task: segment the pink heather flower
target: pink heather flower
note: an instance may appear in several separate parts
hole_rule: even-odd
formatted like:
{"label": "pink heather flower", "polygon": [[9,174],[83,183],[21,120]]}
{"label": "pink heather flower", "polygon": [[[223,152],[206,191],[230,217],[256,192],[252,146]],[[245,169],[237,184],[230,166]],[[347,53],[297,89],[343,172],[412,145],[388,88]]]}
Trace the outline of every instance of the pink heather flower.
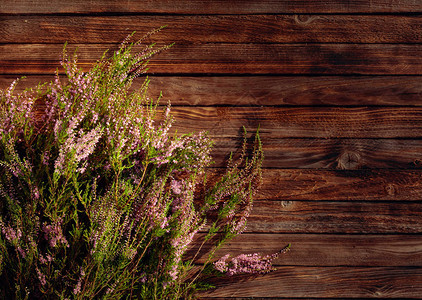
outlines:
{"label": "pink heather flower", "polygon": [[96,114],[93,114],[92,119],[92,123],[94,123],[94,124],[98,121],[98,117],[99,117],[98,113],[94,113]]}
{"label": "pink heather flower", "polygon": [[46,166],[50,165],[49,164],[50,157],[50,153],[47,151],[45,152],[44,153],[42,157],[42,164]]}
{"label": "pink heather flower", "polygon": [[81,289],[82,281],[85,275],[85,273],[83,269],[82,268],[81,266],[80,271],[80,276],[76,285],[73,290],[73,294],[76,295],[80,293]]}
{"label": "pink heather flower", "polygon": [[36,270],[38,278],[42,286],[43,286],[47,283],[46,280],[46,276],[43,274],[41,272],[38,268],[37,266],[36,269]]}
{"label": "pink heather flower", "polygon": [[232,233],[237,234],[237,235],[242,233],[246,228],[246,225],[247,219],[249,216],[253,206],[252,199],[250,199],[240,218],[237,222],[235,221],[233,222],[233,226],[230,230]]}
{"label": "pink heather flower", "polygon": [[[22,133],[24,123],[28,121],[34,103],[34,99],[26,92],[18,96],[12,95],[18,80],[17,78],[10,86],[6,91],[7,92],[0,91],[0,97],[5,99],[5,101],[0,108],[0,141],[2,137],[2,133],[7,134],[14,132],[17,133]],[[29,120],[29,124],[33,122],[32,120]]]}
{"label": "pink heather flower", "polygon": [[[55,172],[62,173],[68,163],[77,164],[87,159],[89,155],[93,153],[98,142],[102,135],[101,130],[99,126],[86,133],[80,132],[79,134],[79,138],[75,137],[75,132],[69,129],[75,126],[71,124],[69,126],[68,133],[69,135],[64,145],[60,150],[59,155],[55,163]],[[77,168],[77,172],[82,173],[85,171],[86,166],[82,166],[79,168]],[[72,154],[72,157],[68,157]]]}
{"label": "pink heather flower", "polygon": [[80,278],[77,283],[74,289],[73,290],[73,294],[76,295],[80,293],[81,289],[81,285],[82,283],[81,278]]}
{"label": "pink heather flower", "polygon": [[231,267],[227,270],[229,276],[237,274],[246,273],[266,273],[273,270],[272,263],[271,264],[272,258],[270,257],[263,257],[257,253],[252,254],[242,254],[236,257],[231,260]]}
{"label": "pink heather flower", "polygon": [[173,192],[175,195],[179,195],[181,192],[182,184],[179,182],[181,181],[173,180],[171,182],[171,188]]}
{"label": "pink heather flower", "polygon": [[41,264],[47,264],[47,259],[43,257],[41,253],[39,254],[39,258],[38,258]]}
{"label": "pink heather flower", "polygon": [[33,190],[32,195],[33,193],[33,198],[37,200],[39,199],[40,195],[39,191],[37,187],[34,187]]}
{"label": "pink heather flower", "polygon": [[19,80],[17,79],[15,79],[11,84],[6,91],[6,99],[8,99],[10,101],[9,99],[12,97],[12,94]]}
{"label": "pink heather flower", "polygon": [[13,244],[17,244],[22,236],[22,232],[21,231],[19,228],[16,230],[9,226],[4,226],[3,222],[2,224],[1,222],[0,224],[2,228],[2,232],[5,237],[9,242]]}
{"label": "pink heather flower", "polygon": [[228,276],[232,276],[238,274],[254,274],[258,273],[260,274],[267,273],[275,269],[272,264],[272,261],[277,258],[281,254],[287,252],[290,248],[290,244],[281,250],[271,255],[262,256],[262,255],[258,253],[248,254],[241,254],[233,258],[228,262],[229,254],[222,257],[214,263],[214,268],[219,272],[227,274]]}
{"label": "pink heather flower", "polygon": [[174,249],[173,254],[172,268],[169,272],[170,277],[174,280],[177,279],[178,273],[179,271],[178,266],[188,246],[192,241],[195,235],[201,227],[201,218],[193,207],[193,194],[195,187],[194,182],[185,180],[183,181],[177,181],[173,180],[171,186],[179,193],[177,198],[173,200],[172,207],[172,211],[175,216],[177,216],[177,228],[174,229],[180,233],[169,242]]}
{"label": "pink heather flower", "polygon": [[228,268],[228,263],[226,261],[229,257],[231,255],[227,254],[226,255],[222,257],[214,263],[214,268],[218,271],[222,273],[223,273],[227,272]]}
{"label": "pink heather flower", "polygon": [[62,121],[61,120],[57,120],[55,123],[54,127],[54,131],[55,139],[57,140],[59,137],[59,133],[61,130],[62,125]]}
{"label": "pink heather flower", "polygon": [[172,280],[176,281],[178,277],[178,271],[179,273],[178,266],[179,265],[173,265],[171,270],[170,270],[169,274],[172,279]]}
{"label": "pink heather flower", "polygon": [[166,180],[162,179],[159,179],[153,183],[150,191],[146,195],[141,204],[140,202],[135,204],[135,208],[134,219],[138,221],[145,217],[148,219],[151,227],[155,227],[158,226],[163,229],[168,227],[169,223],[167,214],[169,205],[171,198],[165,196],[164,191]]}
{"label": "pink heather flower", "polygon": [[23,259],[24,257],[25,259],[26,255],[25,249],[24,251],[19,245],[17,248],[18,253],[20,254]]}
{"label": "pink heather flower", "polygon": [[69,245],[64,235],[63,234],[61,226],[61,221],[59,221],[54,224],[50,225],[43,225],[42,228],[45,234],[44,235],[45,239],[49,242],[50,247],[54,247],[59,243],[61,243],[67,247],[69,247]]}
{"label": "pink heather flower", "polygon": [[168,288],[170,285],[170,283],[168,282],[163,282],[163,284],[162,285],[164,290]]}
{"label": "pink heather flower", "polygon": [[23,173],[21,169],[21,166],[15,161],[14,161],[7,165],[7,166],[9,170],[10,170],[13,175],[13,176],[18,177],[22,175]]}
{"label": "pink heather flower", "polygon": [[233,258],[228,262],[225,261],[229,258],[229,254],[224,256],[214,263],[214,268],[220,272],[225,273],[229,276],[232,276],[238,274],[244,274],[265,273],[270,272],[273,268],[271,262],[273,258],[270,256],[266,256],[264,257],[257,253],[252,254],[241,254]]}

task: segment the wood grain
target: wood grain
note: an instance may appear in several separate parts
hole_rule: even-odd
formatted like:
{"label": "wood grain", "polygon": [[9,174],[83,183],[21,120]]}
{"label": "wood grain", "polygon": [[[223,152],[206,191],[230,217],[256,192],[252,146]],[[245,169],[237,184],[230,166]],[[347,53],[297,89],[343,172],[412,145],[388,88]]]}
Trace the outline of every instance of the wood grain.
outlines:
{"label": "wood grain", "polygon": [[[394,44],[246,44],[220,43],[208,43],[206,44],[177,44],[170,49],[153,58],[150,63],[150,73],[177,74],[330,74],[405,75],[422,75],[422,45]],[[63,46],[59,44],[0,44],[0,74],[53,74],[59,66]],[[69,51],[79,46],[79,63],[81,67],[88,68],[108,49],[112,51],[117,50],[117,44],[71,44]]]}
{"label": "wood grain", "polygon": [[137,15],[125,16],[38,16],[25,15],[23,16],[5,16],[0,19],[0,43],[66,43],[119,43],[128,35],[135,31],[139,37],[153,29],[166,25],[166,29],[147,40],[152,41],[166,43],[174,42],[180,44],[229,42],[234,43],[422,43],[422,16],[348,15],[209,15],[173,15],[159,16],[153,15],[141,16]]}
{"label": "wood grain", "polygon": [[[275,253],[291,242],[291,250],[273,261],[274,266],[345,266],[351,267],[362,266],[405,266],[422,267],[422,238],[418,235],[338,235],[316,234],[258,234],[244,233],[228,243],[216,252],[215,257],[217,259],[227,254],[233,257],[240,254],[257,253],[268,255]],[[208,257],[207,252],[210,248],[208,244],[197,257],[196,263],[205,263]],[[196,251],[189,250],[186,258],[193,257]],[[199,248],[199,242],[194,242],[192,248],[196,250]]]}
{"label": "wood grain", "polygon": [[422,202],[413,203],[385,202],[380,201],[375,203],[354,201],[350,202],[315,201],[256,201],[254,207],[248,220],[248,226],[245,232],[274,233],[330,233],[334,234],[351,233],[355,234],[398,233],[422,234]]}
{"label": "wood grain", "polygon": [[[205,106],[216,106],[220,105],[233,106],[343,106],[422,106],[422,78],[418,76],[321,76],[314,77],[310,76],[258,76],[234,77],[228,76],[216,77],[164,76],[148,76],[151,80],[149,86],[150,95],[156,99],[162,91],[163,95],[162,103],[170,100],[173,106],[192,106],[196,105]],[[53,79],[53,75],[30,75],[16,86],[16,92],[35,86],[40,82],[47,82]],[[0,75],[0,89],[6,89],[19,75]],[[144,80],[140,78],[134,81],[133,88],[135,90],[140,87]]]}
{"label": "wood grain", "polygon": [[228,137],[237,136],[243,125],[248,131],[253,132],[260,126],[260,133],[263,138],[287,138],[292,137],[301,138],[419,138],[422,134],[422,108],[368,108],[364,107],[348,108],[316,107],[280,108],[258,107],[254,108],[246,107],[231,108],[227,107],[177,107],[172,110],[176,120],[175,126],[177,126],[180,133],[195,131],[207,130],[212,137]]}
{"label": "wood grain", "polygon": [[[313,170],[279,169],[265,169],[263,172],[263,183],[255,199],[261,199],[287,201],[297,200],[318,201],[332,201],[336,200],[345,201],[381,201],[385,200],[392,201],[421,201],[422,197],[422,171],[392,170],[375,170],[335,171]],[[370,204],[375,206],[378,204]]]}
{"label": "wood grain", "polygon": [[346,2],[342,0],[312,0],[310,1],[304,0],[278,1],[274,0],[233,0],[229,1],[223,0],[215,0],[211,1],[201,0],[180,0],[176,1],[154,0],[146,0],[142,1],[130,0],[122,2],[111,0],[93,0],[89,1],[81,0],[64,1],[54,0],[49,1],[45,0],[3,0],[0,4],[0,14],[22,14],[39,13],[46,14],[69,13],[160,13],[183,14],[247,14],[268,13],[272,14],[279,13],[375,13],[422,12],[422,5],[419,1],[411,0],[387,0],[353,1]]}
{"label": "wood grain", "polygon": [[[264,139],[301,138],[324,138],[328,139],[351,138],[419,138],[422,133],[422,108],[390,108],[358,107],[352,108],[334,107],[301,107],[293,108],[259,107],[176,107],[172,109],[172,114],[176,120],[175,125],[179,134],[207,131],[210,137],[228,138],[242,136],[244,126],[248,132],[255,132],[259,126],[260,136]],[[343,168],[351,168],[346,166],[351,163],[353,155],[353,147],[339,154],[345,156],[340,163],[347,165]],[[159,110],[155,121],[160,122],[164,116]]]}
{"label": "wood grain", "polygon": [[[411,138],[420,137],[422,130],[422,109],[410,107],[393,108],[361,107],[346,108],[340,107],[299,107],[295,108],[265,107],[176,107],[172,109],[172,114],[176,120],[177,132],[181,134],[195,132],[208,131],[210,137],[221,137],[226,138],[238,136],[243,127],[250,132],[254,132],[260,127],[260,135],[265,139],[296,138],[391,138]],[[340,155],[347,155],[343,158],[346,169],[353,156],[359,155],[350,153],[351,149]],[[163,118],[162,107],[157,113],[156,121],[160,122]],[[36,118],[45,110],[40,106],[34,114]]]}
{"label": "wood grain", "polygon": [[[242,126],[247,126],[250,140],[259,125],[265,154],[263,184],[256,197],[246,232],[227,244],[217,255],[259,252],[270,255],[291,242],[293,250],[274,261],[279,270],[263,276],[238,276],[213,280],[218,288],[202,294],[203,299],[294,299],[420,298],[422,294],[422,80],[422,2],[413,0],[373,0],[369,1],[317,0],[225,0],[207,1],[201,0],[155,1],[76,0],[68,1],[1,0],[0,5],[0,88],[5,88],[16,76],[29,75],[17,89],[23,89],[40,81],[50,80],[59,65],[63,45],[67,40],[71,52],[77,47],[82,68],[87,69],[108,49],[115,50],[126,35],[136,30],[136,37],[165,24],[169,27],[146,40],[161,45],[176,42],[175,46],[153,58],[150,64],[150,96],[156,97],[163,91],[162,104],[171,99],[178,132],[208,130],[217,143],[212,155],[217,163],[208,169],[210,182],[220,172],[230,150],[236,153],[242,139]],[[198,263],[205,263],[205,251],[200,253]],[[143,82],[139,79],[134,88]]]}
{"label": "wood grain", "polygon": [[[273,168],[323,169],[344,170],[371,169],[393,169],[397,168],[406,169],[420,169],[422,166],[422,140],[418,139],[366,139],[332,138],[328,139],[320,138],[272,138],[270,134],[265,134],[261,131],[262,142],[265,155],[264,167]],[[240,148],[243,134],[239,133],[237,137],[229,137],[225,138],[219,137],[214,138],[216,144],[212,153],[217,167],[224,167],[230,152],[236,153]],[[253,144],[253,129],[250,130],[250,145]],[[183,126],[183,121],[178,119],[177,124]],[[261,127],[262,131],[267,128]]]}
{"label": "wood grain", "polygon": [[261,276],[236,276],[230,279],[224,278],[216,280],[217,288],[201,295],[210,299],[218,297],[232,298],[241,297],[284,298],[391,298],[419,298],[422,293],[422,268],[378,267],[361,267],[357,268],[337,267],[279,267],[277,271]]}

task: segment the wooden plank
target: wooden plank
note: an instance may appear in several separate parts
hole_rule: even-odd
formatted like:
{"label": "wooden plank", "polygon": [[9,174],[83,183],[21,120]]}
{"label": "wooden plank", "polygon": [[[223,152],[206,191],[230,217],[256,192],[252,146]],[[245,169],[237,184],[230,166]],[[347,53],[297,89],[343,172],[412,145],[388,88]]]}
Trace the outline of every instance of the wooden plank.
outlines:
{"label": "wooden plank", "polygon": [[[277,252],[291,242],[291,250],[273,261],[273,265],[278,266],[369,266],[407,266],[422,267],[422,238],[418,235],[358,235],[294,234],[257,234],[245,233],[238,236],[217,251],[214,257],[217,259],[227,254],[233,257],[243,253],[260,253],[264,255],[270,255]],[[207,252],[211,249],[207,244],[196,257],[196,263],[205,263],[208,257]],[[197,242],[193,242],[192,249],[188,251],[186,258],[192,258],[199,249],[202,233]]]}
{"label": "wooden plank", "polygon": [[[258,76],[236,77],[227,76],[219,77],[172,77],[150,76],[149,92],[152,97],[157,98],[162,90],[163,96],[162,104],[170,100],[173,106],[192,106],[196,105],[207,106],[227,105],[232,106],[282,106],[286,105],[293,106],[364,106],[422,106],[422,78],[418,76],[321,76],[314,77],[310,76]],[[53,79],[53,75],[30,75],[18,84],[15,91],[21,91],[26,88],[33,87],[39,82],[47,82]],[[6,89],[19,75],[0,75],[0,89]],[[133,83],[134,90],[139,88],[144,80],[140,78]]]}
{"label": "wooden plank", "polygon": [[[403,124],[402,132],[409,133],[405,130],[407,126],[415,138],[420,132],[419,127],[411,127],[418,123],[417,110],[409,108],[402,108],[395,110],[391,108],[354,108],[300,108],[296,109],[288,108],[255,108],[197,107],[193,108],[177,107],[172,110],[176,118],[176,125],[180,132],[208,130],[217,143],[213,155],[217,167],[224,166],[228,153],[236,151],[240,146],[241,136],[239,130],[243,124],[248,125],[249,132],[254,132],[260,123],[266,159],[263,167],[282,168],[311,168],[344,169],[416,168],[421,168],[420,155],[422,148],[422,143],[419,139],[413,140],[393,139],[369,139],[364,137],[371,135],[382,137],[388,129],[395,134],[399,133],[400,111],[403,115],[401,119],[409,118]],[[292,129],[292,123],[288,120],[286,125],[281,123],[277,126],[277,115],[286,116],[291,114],[291,119],[303,117],[300,123],[296,121],[297,129]],[[326,131],[326,123],[338,123],[344,118],[353,120],[339,128],[331,125],[332,132]],[[309,133],[312,129],[317,137],[330,137],[337,131],[342,133],[341,137],[327,139],[313,138],[309,139],[304,133]],[[378,129],[371,124],[384,122],[387,129],[378,127],[379,132],[372,132],[364,128]],[[350,130],[348,124],[359,123],[356,132]],[[278,129],[286,130],[279,135]],[[238,125],[230,125],[232,120]],[[314,117],[318,120],[305,120]],[[358,135],[351,139],[356,133],[364,135]],[[309,131],[302,127],[310,127]],[[303,138],[298,139],[295,134]],[[391,128],[387,127],[391,122]],[[324,132],[328,135],[323,136]]]}
{"label": "wooden plank", "polygon": [[[273,168],[326,169],[342,170],[399,168],[406,169],[422,168],[421,158],[422,148],[422,140],[418,139],[409,140],[405,139],[317,139],[310,138],[308,139],[294,138],[272,138],[267,134],[262,134],[263,149],[265,154],[264,167]],[[213,157],[216,163],[215,167],[224,167],[230,152],[236,153],[239,150],[242,139],[240,132],[237,137],[224,138],[218,137],[214,137],[216,144],[213,151]],[[176,120],[176,127],[179,126],[183,127],[184,120]],[[251,138],[250,145],[254,144]],[[267,128],[261,127],[262,131]]]}
{"label": "wooden plank", "polygon": [[409,105],[422,106],[422,79],[417,76],[370,76],[351,76],[347,77],[335,76],[307,77],[287,76],[214,77],[157,77],[151,76],[150,90],[153,95],[159,95],[159,90],[163,92],[164,100],[170,99],[173,105],[199,105],[203,106],[220,105],[234,105],[239,106],[256,105],[260,106],[273,105],[279,106],[286,105],[374,105],[385,105],[389,106],[400,105]]}
{"label": "wooden plank", "polygon": [[293,267],[279,267],[277,271],[262,276],[235,276],[231,278],[223,277],[215,282],[218,288],[204,293],[200,296],[210,299],[221,297],[231,298],[246,297],[279,298],[359,298],[419,298],[422,293],[422,268],[384,267],[361,267],[357,268],[339,267]]}
{"label": "wooden plank", "polygon": [[[383,108],[365,107],[346,108],[340,107],[301,107],[293,108],[259,107],[176,107],[171,111],[176,121],[174,126],[179,134],[195,132],[208,131],[211,138],[226,138],[239,137],[243,126],[250,132],[255,132],[259,126],[262,139],[299,138],[328,138],[332,139],[345,138],[416,138],[422,135],[422,108],[407,107],[395,108],[387,107]],[[359,153],[353,154],[352,148],[340,154],[345,157],[338,163],[346,165],[342,168],[351,168],[348,164],[360,164]],[[162,115],[159,111],[156,119],[159,123]]]}
{"label": "wooden plank", "polygon": [[362,200],[369,201],[420,201],[422,198],[422,171],[378,170],[340,171],[308,170],[286,169],[265,169],[263,172],[263,183],[255,198],[260,199],[287,201],[297,200],[326,201],[358,201]]}
{"label": "wooden plank", "polygon": [[139,37],[155,28],[167,25],[166,29],[152,36],[150,41],[166,43],[173,42],[180,44],[229,42],[234,43],[422,43],[422,16],[376,15],[265,15],[231,15],[205,16],[201,15],[141,16],[137,15],[125,16],[42,16],[20,15],[18,16],[5,16],[0,19],[0,43],[65,43],[119,43],[129,34],[135,31]]}
{"label": "wooden plank", "polygon": [[[296,138],[389,138],[413,138],[420,137],[422,130],[422,109],[411,107],[392,108],[362,107],[347,108],[339,107],[305,107],[289,108],[267,107],[176,107],[172,109],[172,114],[176,120],[175,125],[179,134],[204,131],[208,131],[211,137],[225,138],[238,137],[243,125],[250,132],[254,132],[260,126],[260,134],[263,139]],[[347,164],[352,164],[355,156],[360,156],[352,153],[353,148],[341,154],[345,157],[339,162],[350,168]],[[163,113],[158,112],[156,121],[160,122]],[[41,106],[35,116],[44,111]],[[360,164],[359,160],[355,163]]]}
{"label": "wooden plank", "polygon": [[[209,43],[205,44],[177,44],[170,49],[152,59],[150,65],[150,73],[177,74],[325,74],[416,75],[422,75],[422,44],[410,45],[404,44],[258,44]],[[53,74],[58,67],[63,46],[55,44],[0,44],[0,74]],[[77,44],[69,47],[70,51],[79,45],[80,67],[89,68],[102,54],[107,49],[116,50],[118,46],[114,44]]]}
{"label": "wooden plank", "polygon": [[375,202],[377,203],[355,201],[351,202],[313,201],[256,201],[253,209],[248,220],[248,224],[246,232],[265,233],[334,233],[338,234],[349,233],[357,234],[398,233],[405,233],[422,234],[422,202],[413,203],[409,202]]}
{"label": "wooden plank", "polygon": [[201,0],[180,0],[176,1],[154,0],[146,0],[142,1],[130,0],[122,2],[118,2],[113,0],[93,0],[89,1],[81,0],[76,0],[63,2],[58,0],[2,0],[0,3],[0,14],[21,14],[40,13],[44,14],[65,13],[166,13],[189,14],[250,14],[269,13],[273,14],[278,13],[386,13],[409,12],[422,12],[422,5],[419,1],[411,0],[383,0],[361,1],[325,0],[324,1],[316,0],[309,1],[305,0],[292,0],[288,1],[266,0],[233,0],[229,1],[223,0],[215,0],[211,1]]}
{"label": "wooden plank", "polygon": [[248,131],[253,132],[259,125],[262,138],[287,138],[292,137],[301,138],[417,138],[422,136],[422,109],[413,107],[407,108],[371,108],[359,107],[355,108],[309,107],[288,108],[251,107],[238,107],[234,108],[224,107],[176,107],[172,109],[176,120],[175,125],[180,133],[207,130],[212,137],[230,137],[237,136],[243,125]]}

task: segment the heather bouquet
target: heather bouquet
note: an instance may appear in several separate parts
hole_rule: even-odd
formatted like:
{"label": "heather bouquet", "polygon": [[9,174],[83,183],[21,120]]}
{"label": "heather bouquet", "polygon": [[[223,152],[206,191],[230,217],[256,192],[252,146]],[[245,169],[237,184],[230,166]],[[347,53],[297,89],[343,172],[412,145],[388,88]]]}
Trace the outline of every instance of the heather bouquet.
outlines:
{"label": "heather bouquet", "polygon": [[[263,154],[258,133],[252,151],[246,151],[246,141],[238,161],[230,160],[226,171],[218,176],[207,176],[211,160],[212,142],[205,132],[181,134],[172,129],[173,118],[170,112],[170,104],[162,106],[148,96],[148,79],[138,91],[130,91],[132,81],[145,71],[148,59],[163,48],[156,49],[153,45],[144,46],[140,41],[134,43],[124,40],[117,52],[106,54],[86,72],[78,68],[76,54],[69,55],[64,51],[62,63],[65,75],[61,77],[57,74],[54,80],[18,94],[14,92],[17,81],[0,94],[0,299],[190,299],[197,290],[209,288],[207,280],[210,276],[244,273],[263,273],[272,269],[271,261],[275,256],[263,256],[256,254],[242,255],[229,259],[228,255],[218,259],[214,258],[215,251],[227,241],[243,231],[252,205],[253,196],[260,182]],[[195,258],[206,248],[207,261],[204,265],[195,264]]]}

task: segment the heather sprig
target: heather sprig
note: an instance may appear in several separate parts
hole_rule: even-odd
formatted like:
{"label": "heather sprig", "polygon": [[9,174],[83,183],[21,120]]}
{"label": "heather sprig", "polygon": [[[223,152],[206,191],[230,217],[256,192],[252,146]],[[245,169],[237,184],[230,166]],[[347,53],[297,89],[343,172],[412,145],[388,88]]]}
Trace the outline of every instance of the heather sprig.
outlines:
{"label": "heather sprig", "polygon": [[[78,67],[76,53],[70,56],[65,45],[62,63],[64,77],[56,73],[54,80],[19,94],[13,93],[17,81],[0,94],[0,272],[0,297],[7,299],[176,299],[192,297],[207,277],[204,273],[213,260],[216,250],[245,229],[247,218],[252,208],[253,199],[261,180],[263,154],[258,132],[249,160],[246,148],[246,134],[241,156],[237,163],[232,161],[224,174],[215,181],[207,180],[213,143],[206,132],[178,135],[172,127],[174,123],[170,103],[164,107],[148,95],[148,78],[139,90],[131,92],[132,81],[146,71],[148,58],[170,46],[158,48],[153,45],[143,45],[142,39],[132,43],[130,35],[113,54],[106,53],[87,71]],[[195,245],[199,254],[207,243],[211,245],[206,265],[198,269],[195,265],[195,258],[188,260],[185,255]],[[247,255],[236,258],[237,266],[244,265],[270,265],[269,258]],[[223,273],[232,268],[221,259],[213,265]],[[198,237],[199,232],[207,233],[202,242]]]}
{"label": "heather sprig", "polygon": [[229,276],[240,274],[262,274],[270,272],[276,269],[272,265],[273,260],[279,257],[280,254],[287,252],[290,248],[290,244],[281,250],[273,254],[264,256],[259,253],[245,254],[241,254],[232,258],[228,260],[231,255],[227,254],[218,260],[213,263],[215,269],[220,272]]}

